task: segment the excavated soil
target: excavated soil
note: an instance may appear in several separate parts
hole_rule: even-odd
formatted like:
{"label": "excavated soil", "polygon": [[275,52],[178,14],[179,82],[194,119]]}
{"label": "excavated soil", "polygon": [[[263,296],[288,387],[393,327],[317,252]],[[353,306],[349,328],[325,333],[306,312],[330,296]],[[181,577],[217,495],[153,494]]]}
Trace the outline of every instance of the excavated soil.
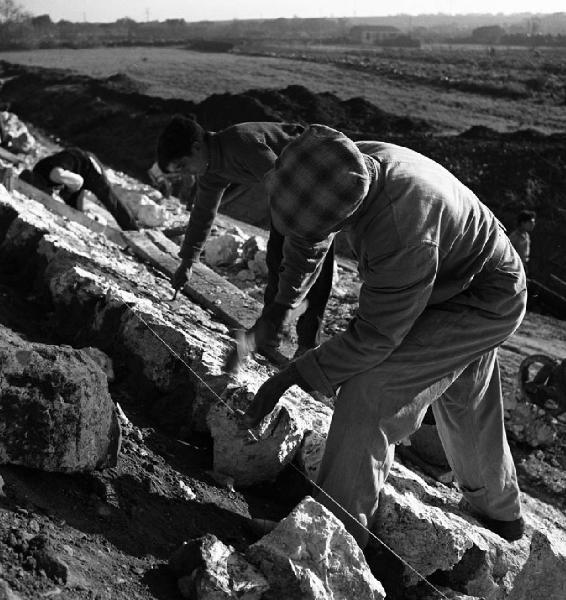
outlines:
{"label": "excavated soil", "polygon": [[[323,123],[343,130],[356,139],[380,139],[411,147],[430,156],[448,168],[473,190],[497,215],[508,228],[514,227],[515,214],[522,208],[535,209],[539,216],[534,234],[530,275],[553,288],[552,274],[566,280],[565,246],[566,210],[566,133],[547,135],[531,130],[500,133],[485,127],[473,127],[462,134],[449,136],[436,135],[433,127],[424,120],[393,115],[359,97],[344,101],[331,93],[313,93],[301,86],[293,85],[281,90],[253,90],[240,94],[214,94],[198,104],[189,101],[165,99],[144,95],[145,85],[125,74],[117,74],[104,79],[97,79],[67,71],[18,66],[2,61],[0,65],[0,78],[4,80],[1,102],[25,120],[60,138],[63,144],[76,144],[96,153],[106,164],[146,181],[147,170],[154,160],[154,149],[157,136],[172,114],[178,113],[195,114],[206,129],[217,130],[238,122],[265,120],[294,120],[306,123]],[[257,208],[232,202],[226,212],[242,220],[252,220]]]}

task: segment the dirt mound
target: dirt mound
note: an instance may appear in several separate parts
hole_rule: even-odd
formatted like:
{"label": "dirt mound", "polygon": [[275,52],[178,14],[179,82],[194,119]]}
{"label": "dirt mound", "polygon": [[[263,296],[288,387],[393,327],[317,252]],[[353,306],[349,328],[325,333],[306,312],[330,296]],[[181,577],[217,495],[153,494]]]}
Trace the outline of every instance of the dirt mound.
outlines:
{"label": "dirt mound", "polygon": [[142,82],[124,73],[117,73],[106,78],[105,82],[109,89],[112,89],[118,92],[125,93],[141,93],[145,92],[148,86]]}
{"label": "dirt mound", "polygon": [[242,121],[279,120],[323,123],[363,136],[403,135],[429,132],[430,128],[425,121],[391,115],[359,97],[345,101],[330,93],[314,93],[302,86],[294,85],[281,90],[253,90],[240,94],[214,94],[199,104],[180,100],[169,100],[143,95],[144,84],[122,73],[118,73],[104,79],[96,79],[61,70],[19,67],[0,61],[0,77],[9,77],[2,89],[2,97],[11,104],[11,109],[24,118],[60,137],[67,143],[77,144],[97,153],[108,163],[141,177],[153,159],[153,151],[156,136],[168,118],[175,113],[194,113],[206,129],[217,130]]}
{"label": "dirt mound", "polygon": [[430,125],[423,120],[397,116],[386,112],[362,98],[358,97],[342,101],[334,93],[314,93],[303,86],[297,85],[292,85],[280,90],[252,90],[247,94],[258,99],[264,105],[276,110],[283,119],[289,121],[298,120],[308,123],[324,123],[349,132],[363,132],[366,137],[382,136],[393,134],[403,135],[408,133],[412,134],[427,133],[431,131]]}

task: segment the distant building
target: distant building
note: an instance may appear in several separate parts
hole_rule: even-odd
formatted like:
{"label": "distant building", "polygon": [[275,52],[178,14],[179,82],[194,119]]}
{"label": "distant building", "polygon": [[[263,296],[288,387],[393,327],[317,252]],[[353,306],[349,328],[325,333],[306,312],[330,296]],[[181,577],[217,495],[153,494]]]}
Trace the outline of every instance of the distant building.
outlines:
{"label": "distant building", "polygon": [[350,40],[355,43],[370,45],[379,44],[383,42],[397,37],[401,35],[401,31],[397,28],[393,26],[371,25],[361,25],[359,26],[355,26],[350,29],[349,36]]}
{"label": "distant building", "polygon": [[495,25],[486,26],[475,28],[472,32],[472,40],[475,42],[485,44],[498,44],[502,38],[505,34],[505,30],[501,26]]}

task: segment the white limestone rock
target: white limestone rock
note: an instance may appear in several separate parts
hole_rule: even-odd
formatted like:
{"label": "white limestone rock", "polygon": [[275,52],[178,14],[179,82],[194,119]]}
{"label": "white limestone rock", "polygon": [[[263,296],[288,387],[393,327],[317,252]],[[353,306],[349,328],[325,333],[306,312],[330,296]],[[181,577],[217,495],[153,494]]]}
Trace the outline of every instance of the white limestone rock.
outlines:
{"label": "white limestone rock", "polygon": [[36,145],[36,141],[26,125],[14,114],[3,110],[0,114],[1,128],[4,133],[0,142],[12,152],[20,153],[27,153],[34,149]]}
{"label": "white limestone rock", "polygon": [[381,583],[374,578],[357,543],[335,516],[323,506],[308,496],[284,519],[277,525],[273,531],[248,548],[247,556],[261,571],[271,586],[272,595],[280,600],[351,600],[357,598],[367,600],[381,600],[386,597]]}
{"label": "white limestone rock", "polygon": [[516,439],[528,444],[534,448],[550,446],[555,441],[558,434],[555,420],[545,411],[541,408],[533,404],[526,402],[522,402],[517,404],[515,408],[508,411],[508,417],[506,420],[506,428],[513,434]]}
{"label": "white limestone rock", "polygon": [[259,571],[231,546],[227,546],[210,533],[203,537],[185,542],[173,553],[169,560],[169,566],[179,578],[178,586],[183,598],[188,598],[192,600],[227,600],[231,599],[260,600],[263,593],[269,589],[269,584]]}
{"label": "white limestone rock", "polygon": [[516,578],[508,600],[561,600],[566,598],[566,539],[562,536],[547,534],[536,532],[532,535],[529,557],[522,570]]}
{"label": "white limestone rock", "polygon": [[479,524],[476,520],[462,512],[458,507],[459,494],[453,492],[452,499],[447,487],[441,489],[428,485],[420,476],[400,465],[394,464],[380,497],[375,534],[389,546],[411,566],[404,569],[404,581],[406,585],[414,585],[420,580],[415,570],[425,577],[437,571],[449,572],[457,568],[454,575],[467,594],[483,597],[487,600],[503,600],[511,588],[513,581],[526,559],[529,541],[525,538],[512,545]]}
{"label": "white limestone rock", "polygon": [[207,421],[210,432],[214,440],[214,471],[233,477],[236,486],[248,486],[259,482],[274,480],[286,465],[292,461],[300,447],[305,432],[311,430],[321,431],[324,437],[330,425],[331,410],[295,388],[291,388],[282,399],[275,411],[264,420],[257,429],[251,431],[242,426],[238,411],[245,412],[254,395],[245,387],[227,388],[221,402],[214,404],[209,411]]}
{"label": "white limestone rock", "polygon": [[206,263],[212,266],[218,266],[222,265],[226,266],[233,265],[239,258],[242,245],[242,238],[234,233],[225,233],[225,234],[209,238],[205,246],[205,257]]}
{"label": "white limestone rock", "polygon": [[236,486],[248,486],[258,482],[274,480],[286,464],[292,460],[302,440],[303,432],[284,406],[280,407],[258,430],[251,431],[243,427],[237,411],[244,411],[254,395],[243,388],[228,391],[224,398],[227,403],[217,403],[209,411],[207,421],[211,433],[214,439],[214,471],[233,477]]}
{"label": "white limestone rock", "polygon": [[158,227],[163,226],[166,220],[166,209],[155,202],[145,194],[135,190],[120,188],[116,188],[116,192],[126,205],[130,208],[141,227]]}

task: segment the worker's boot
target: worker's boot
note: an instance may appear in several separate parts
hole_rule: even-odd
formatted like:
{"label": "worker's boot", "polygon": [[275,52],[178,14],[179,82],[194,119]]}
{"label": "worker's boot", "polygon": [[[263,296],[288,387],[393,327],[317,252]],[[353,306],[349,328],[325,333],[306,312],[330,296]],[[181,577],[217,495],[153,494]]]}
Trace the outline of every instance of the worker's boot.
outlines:
{"label": "worker's boot", "polygon": [[504,521],[491,518],[480,513],[463,497],[458,504],[459,509],[471,515],[475,518],[485,527],[498,535],[507,541],[511,542],[519,540],[525,534],[525,523],[522,517],[509,521]]}
{"label": "worker's boot", "polygon": [[486,517],[478,517],[478,520],[487,528],[509,542],[517,541],[525,534],[525,523],[523,518],[521,517],[512,521],[504,521],[493,519]]}

